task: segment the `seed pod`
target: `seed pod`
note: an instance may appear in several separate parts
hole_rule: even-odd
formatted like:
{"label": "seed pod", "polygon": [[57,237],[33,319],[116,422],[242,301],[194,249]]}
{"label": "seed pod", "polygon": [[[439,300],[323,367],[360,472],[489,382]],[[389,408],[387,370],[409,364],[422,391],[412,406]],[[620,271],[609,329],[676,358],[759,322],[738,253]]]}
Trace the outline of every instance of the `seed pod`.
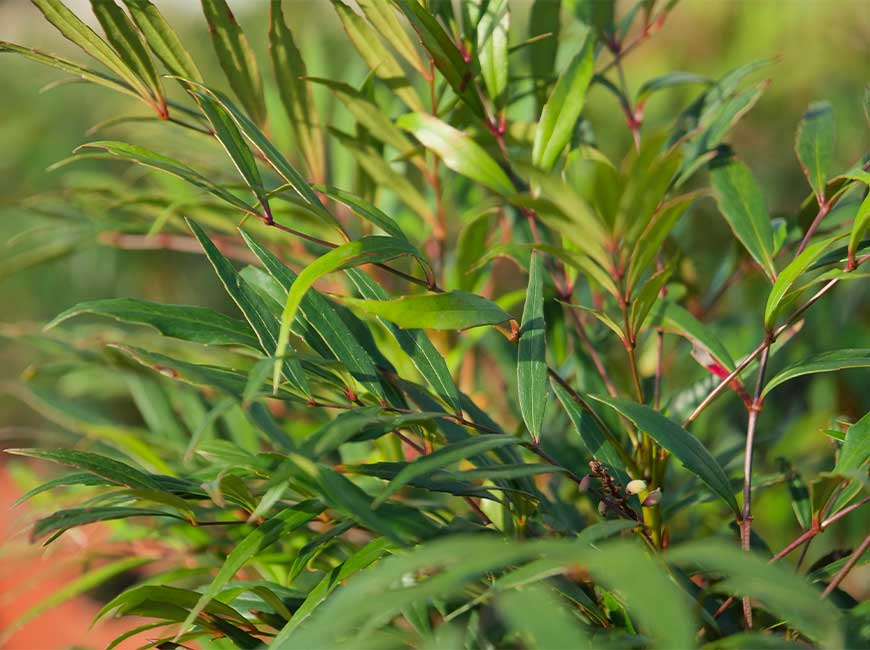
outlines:
{"label": "seed pod", "polygon": [[660,487],[650,492],[647,496],[642,503],[642,507],[650,507],[659,504],[661,500],[662,495]]}

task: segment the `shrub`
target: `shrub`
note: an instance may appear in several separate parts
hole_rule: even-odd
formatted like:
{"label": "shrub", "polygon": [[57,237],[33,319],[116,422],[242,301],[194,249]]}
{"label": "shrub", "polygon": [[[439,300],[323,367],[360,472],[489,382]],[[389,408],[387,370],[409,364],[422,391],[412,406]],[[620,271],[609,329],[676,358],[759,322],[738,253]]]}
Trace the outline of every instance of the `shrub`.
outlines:
{"label": "shrub", "polygon": [[[279,102],[268,102],[259,61],[223,0],[202,0],[203,12],[230,95],[203,73],[149,0],[93,0],[101,37],[58,0],[33,0],[49,22],[102,66],[99,70],[7,42],[0,47],[143,102],[149,117],[120,115],[101,129],[133,121],[158,134],[137,144],[103,139],[83,145],[64,164],[108,158],[65,198],[64,210],[39,244],[67,251],[94,240],[123,249],[156,248],[202,253],[237,309],[236,317],[202,306],[160,304],[136,298],[108,298],[74,305],[51,321],[41,343],[52,355],[20,389],[29,403],[78,436],[69,447],[7,450],[75,469],[31,491],[59,490],[64,507],[36,522],[33,536],[51,542],[70,528],[112,519],[124,541],[153,540],[163,551],[99,564],[66,591],[67,596],[132,567],[151,564],[150,574],[106,604],[100,615],[145,616],[163,648],[195,639],[222,647],[692,647],[762,647],[866,645],[869,610],[839,588],[870,542],[823,556],[801,574],[779,562],[866,504],[870,436],[865,391],[822,426],[831,443],[806,479],[784,459],[752,467],[756,440],[767,449],[789,433],[789,387],[813,374],[870,366],[870,350],[818,348],[809,309],[866,276],[870,167],[865,159],[835,174],[833,109],[826,103],[812,104],[797,129],[795,151],[810,188],[799,214],[772,219],[755,176],[725,142],[732,127],[760,98],[767,83],[752,81],[766,62],[753,62],[717,78],[671,71],[628,91],[624,69],[630,54],[662,26],[675,3],[642,0],[617,16],[613,2],[532,3],[525,40],[518,39],[507,0],[459,3],[371,0],[333,4],[352,46],[371,70],[360,84],[309,76],[278,1],[272,1],[267,37]],[[773,551],[753,526],[752,496],[787,490],[802,534]],[[587,92],[612,100],[632,144],[595,138],[608,131],[582,118]],[[649,99],[675,89],[698,93],[685,108],[650,126],[643,118]],[[734,237],[727,243],[707,221],[714,205]],[[149,329],[79,324],[85,313]],[[860,300],[843,302],[841,318],[860,322]],[[82,395],[63,394],[72,375],[89,387]],[[139,415],[132,421],[117,400],[132,400]],[[148,168],[148,174],[126,174],[125,162]]]}

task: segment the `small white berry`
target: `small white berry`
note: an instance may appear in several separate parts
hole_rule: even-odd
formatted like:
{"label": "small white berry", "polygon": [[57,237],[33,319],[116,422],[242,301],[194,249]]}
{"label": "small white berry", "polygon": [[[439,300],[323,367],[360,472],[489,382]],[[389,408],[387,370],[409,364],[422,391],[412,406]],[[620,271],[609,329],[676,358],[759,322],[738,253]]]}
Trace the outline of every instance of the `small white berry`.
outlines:
{"label": "small white berry", "polygon": [[626,492],[629,494],[638,494],[646,490],[648,486],[646,482],[640,479],[636,479],[629,482],[626,487]]}

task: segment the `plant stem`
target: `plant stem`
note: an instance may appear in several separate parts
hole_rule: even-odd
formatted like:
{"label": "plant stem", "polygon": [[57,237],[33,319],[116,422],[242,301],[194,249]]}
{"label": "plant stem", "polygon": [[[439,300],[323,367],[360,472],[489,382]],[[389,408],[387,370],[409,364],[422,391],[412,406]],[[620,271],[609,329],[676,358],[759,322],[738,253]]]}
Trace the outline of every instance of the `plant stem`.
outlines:
{"label": "plant stem", "polygon": [[830,212],[831,206],[832,204],[824,200],[821,196],[819,199],[819,210],[816,216],[810,225],[801,241],[796,253],[797,256],[803,251],[808,244],[810,239],[820,225],[825,216]]}
{"label": "plant stem", "polygon": [[566,306],[566,309],[571,315],[576,327],[577,332],[585,351],[591,359],[609,394],[614,397],[617,396],[617,392],[609,375],[595,347],[589,338],[583,321],[574,309]]}
{"label": "plant stem", "polygon": [[[751,524],[752,520],[751,503],[752,479],[752,465],[755,436],[758,416],[762,408],[761,395],[770,349],[768,344],[762,352],[756,384],[752,403],[749,408],[744,457],[743,506],[741,519],[739,523],[741,538],[741,545],[744,551],[749,552],[751,544]],[[744,597],[742,601],[743,606],[744,619],[748,630],[752,628],[752,610],[749,598]]]}
{"label": "plant stem", "polygon": [[854,551],[847,562],[826,587],[822,594],[823,598],[828,596],[832,591],[838,587],[865,552],[870,545],[870,534],[868,534],[860,545]]}

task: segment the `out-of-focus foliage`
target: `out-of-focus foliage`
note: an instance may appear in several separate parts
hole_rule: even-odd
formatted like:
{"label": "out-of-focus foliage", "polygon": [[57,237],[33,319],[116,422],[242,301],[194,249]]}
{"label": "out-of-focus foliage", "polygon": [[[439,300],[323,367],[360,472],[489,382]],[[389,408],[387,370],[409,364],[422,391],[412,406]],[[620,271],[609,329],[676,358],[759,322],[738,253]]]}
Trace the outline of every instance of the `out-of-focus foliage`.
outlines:
{"label": "out-of-focus foliage", "polygon": [[[47,484],[34,477],[30,497],[52,489],[54,508],[34,524],[33,538],[49,542],[75,526],[110,521],[120,540],[158,540],[165,558],[117,559],[84,575],[67,596],[147,561],[152,574],[108,603],[101,615],[146,616],[166,643],[201,639],[222,647],[692,647],[757,647],[767,644],[862,645],[868,612],[841,580],[864,562],[867,500],[868,429],[866,272],[869,174],[865,82],[869,20],[821,5],[640,2],[418,2],[414,0],[255,4],[236,21],[223,0],[208,0],[180,15],[142,0],[100,0],[71,12],[58,0],[33,0],[68,43],[58,43],[44,22],[29,21],[0,46],[8,95],[3,122],[3,234],[4,360],[28,368],[8,385],[10,421],[39,423],[37,433],[10,428],[11,453],[71,468]],[[35,97],[39,81],[63,79],[31,59],[84,78]],[[826,21],[833,14],[843,55],[832,61]]]}

